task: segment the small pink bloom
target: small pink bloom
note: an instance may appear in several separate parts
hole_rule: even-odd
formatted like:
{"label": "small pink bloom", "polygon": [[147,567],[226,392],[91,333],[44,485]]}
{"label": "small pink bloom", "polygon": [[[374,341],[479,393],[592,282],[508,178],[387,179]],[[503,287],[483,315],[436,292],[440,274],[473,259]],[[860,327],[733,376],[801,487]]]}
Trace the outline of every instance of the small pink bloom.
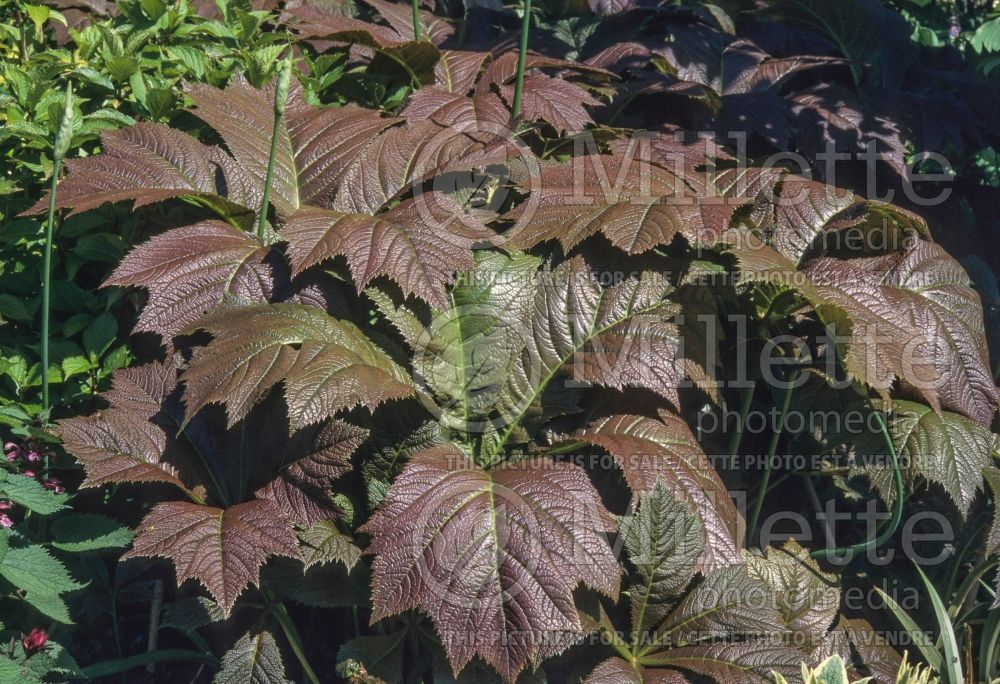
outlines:
{"label": "small pink bloom", "polygon": [[45,488],[53,491],[57,494],[63,493],[65,490],[61,483],[60,479],[54,478],[49,478],[42,483]]}
{"label": "small pink bloom", "polygon": [[4,511],[12,509],[14,505],[12,501],[6,500],[0,500],[0,511]]}
{"label": "small pink bloom", "polygon": [[36,451],[29,451],[26,456],[25,460],[32,463],[39,462],[42,460],[41,454]]}
{"label": "small pink bloom", "polygon": [[35,477],[36,473],[34,471],[30,470],[25,470],[21,472],[21,475],[28,477]]}
{"label": "small pink bloom", "polygon": [[14,524],[11,518],[6,514],[0,514],[0,526],[7,529],[11,528]]}
{"label": "small pink bloom", "polygon": [[45,647],[47,640],[47,634],[44,629],[34,628],[26,635],[22,633],[21,638],[21,644],[26,656],[29,657],[40,651]]}
{"label": "small pink bloom", "polygon": [[12,442],[9,442],[5,443],[3,449],[6,451],[15,450],[19,447],[16,443]]}

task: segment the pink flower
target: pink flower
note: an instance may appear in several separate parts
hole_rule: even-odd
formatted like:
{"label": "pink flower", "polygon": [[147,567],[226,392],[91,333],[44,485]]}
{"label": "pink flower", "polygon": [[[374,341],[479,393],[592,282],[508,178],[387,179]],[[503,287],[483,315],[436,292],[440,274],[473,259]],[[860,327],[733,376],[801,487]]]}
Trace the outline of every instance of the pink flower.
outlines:
{"label": "pink flower", "polygon": [[40,462],[42,459],[42,455],[38,452],[33,450],[26,453],[25,460],[29,462]]}
{"label": "pink flower", "polygon": [[47,634],[44,629],[34,628],[26,635],[22,633],[21,638],[21,644],[27,658],[39,652],[45,647],[47,640]]}
{"label": "pink flower", "polygon": [[34,471],[30,470],[26,470],[19,473],[22,475],[28,477],[35,477],[36,473]]}
{"label": "pink flower", "polygon": [[4,511],[12,509],[14,505],[12,501],[6,500],[0,500],[0,511]]}
{"label": "pink flower", "polygon": [[11,518],[6,514],[0,514],[0,526],[7,529],[11,528],[14,524]]}
{"label": "pink flower", "polygon": [[61,485],[61,481],[57,478],[48,478],[42,483],[45,488],[53,491],[57,494],[61,494],[65,491],[64,487]]}

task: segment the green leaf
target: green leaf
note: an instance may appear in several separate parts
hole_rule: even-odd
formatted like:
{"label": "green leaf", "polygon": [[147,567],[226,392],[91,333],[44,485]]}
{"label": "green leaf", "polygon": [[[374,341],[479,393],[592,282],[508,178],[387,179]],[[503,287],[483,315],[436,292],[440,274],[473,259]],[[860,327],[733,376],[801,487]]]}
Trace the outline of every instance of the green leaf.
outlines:
{"label": "green leaf", "polygon": [[980,25],[976,30],[971,39],[970,43],[977,53],[981,53],[984,51],[991,52],[1000,51],[1000,16]]}
{"label": "green leaf", "polygon": [[887,606],[914,642],[926,662],[937,672],[941,672],[943,662],[941,653],[922,637],[924,632],[903,608],[888,594],[876,586],[874,589],[885,602]]}
{"label": "green leaf", "polygon": [[37,594],[33,592],[29,592],[24,596],[24,600],[44,615],[54,620],[63,624],[74,624],[70,616],[66,604],[58,595],[50,594]]}
{"label": "green leaf", "polygon": [[[1000,446],[1000,438],[978,423],[959,414],[943,411],[939,413],[920,403],[899,400],[892,402],[889,431],[902,463],[908,464],[903,472],[909,480],[919,476],[941,485],[963,515],[967,515],[974,500],[983,484],[983,471],[990,462],[992,453]],[[882,462],[863,466],[857,470],[868,475],[877,491],[889,505],[894,501],[895,494],[892,482],[892,467]],[[881,455],[885,451],[878,434],[866,434],[861,438],[854,438],[861,454]]]}
{"label": "green leaf", "polygon": [[306,546],[302,550],[302,559],[306,569],[316,565],[337,561],[342,562],[348,570],[352,569],[361,557],[361,549],[354,544],[351,537],[340,531],[332,519],[319,522],[307,529],[298,533],[299,540]]}
{"label": "green leaf", "polygon": [[204,51],[190,46],[178,46],[167,46],[167,54],[182,63],[186,69],[200,79],[205,73],[208,56]]}
{"label": "green leaf", "polygon": [[358,564],[349,572],[341,563],[317,565],[305,571],[301,562],[277,559],[266,566],[262,573],[263,581],[269,588],[281,597],[299,605],[323,608],[366,607],[370,605],[371,578],[366,564]]}
{"label": "green leaf", "polygon": [[48,551],[39,545],[20,548],[10,548],[0,563],[0,575],[27,593],[42,596],[51,596],[81,588],[84,585],[74,582],[63,564],[50,555]]}
{"label": "green leaf", "polygon": [[172,662],[183,662],[206,663],[213,666],[217,661],[213,656],[191,650],[169,649],[163,649],[155,651],[143,653],[121,659],[100,662],[82,668],[85,678],[89,681],[125,672],[151,663]]}
{"label": "green leaf", "polygon": [[65,501],[69,498],[64,494],[58,494],[46,489],[35,479],[21,475],[7,473],[4,481],[0,482],[0,496],[12,500],[15,504],[20,505],[37,514],[47,515],[66,509]]}
{"label": "green leaf", "polygon": [[9,294],[0,294],[0,316],[15,321],[31,321],[34,317],[33,312],[34,306],[29,307],[29,302]]}
{"label": "green leaf", "polygon": [[98,357],[108,349],[117,337],[118,325],[114,315],[109,312],[103,312],[84,330],[83,337],[84,349],[93,356]]}
{"label": "green leaf", "polygon": [[51,12],[49,7],[38,5],[25,5],[24,8],[32,22],[40,29],[49,19]]}
{"label": "green leaf", "polygon": [[337,654],[338,672],[343,672],[351,662],[362,664],[369,676],[377,677],[387,682],[395,683],[403,680],[403,654],[408,634],[407,630],[403,629],[386,635],[362,636],[349,640],[340,647]]}
{"label": "green leaf", "polygon": [[21,684],[41,684],[42,680],[37,677],[17,662],[4,654],[0,656],[0,681]]}
{"label": "green leaf", "polygon": [[106,89],[110,91],[114,91],[115,85],[106,75],[95,69],[88,67],[79,67],[73,71],[71,75],[75,76],[86,82]]}
{"label": "green leaf", "polygon": [[951,620],[948,611],[936,589],[919,566],[915,565],[916,570],[930,598],[940,632],[939,637],[943,643],[944,655],[940,668],[936,668],[939,673],[944,676],[945,684],[962,684],[965,680],[962,673],[961,654]]}
{"label": "green leaf", "polygon": [[193,632],[200,628],[225,619],[224,612],[217,602],[203,596],[185,597],[165,606],[161,623],[161,628],[172,628],[184,632]]}
{"label": "green leaf", "polygon": [[281,655],[273,636],[267,631],[256,634],[246,633],[223,657],[220,669],[213,679],[213,684],[286,684],[287,680]]}
{"label": "green leaf", "polygon": [[[133,57],[123,56],[106,56],[104,62],[105,68],[115,81],[122,82],[137,74],[138,62]],[[140,77],[139,82],[142,88],[142,92],[144,95],[144,83],[142,83]],[[136,89],[136,83],[132,82],[133,91]],[[141,101],[140,95],[136,92],[136,97]]]}
{"label": "green leaf", "polygon": [[114,263],[118,262],[126,251],[128,246],[120,236],[107,233],[91,233],[81,237],[72,251],[78,256],[86,260]]}
{"label": "green leaf", "polygon": [[621,523],[621,533],[629,559],[638,571],[641,582],[629,589],[632,608],[632,628],[634,633],[643,634],[651,626],[659,623],[673,606],[676,599],[693,577],[704,543],[704,535],[699,517],[690,513],[686,505],[669,494],[659,479],[652,491],[641,497],[638,511],[635,515],[624,518]]}
{"label": "green leaf", "polygon": [[103,515],[87,513],[74,513],[54,520],[51,528],[54,539],[51,543],[53,547],[64,551],[77,552],[111,548],[124,548],[132,541],[133,535],[131,530],[112,519]]}
{"label": "green leaf", "polygon": [[88,373],[94,367],[94,363],[85,357],[81,356],[73,356],[63,359],[61,365],[64,379],[68,379],[76,375]]}

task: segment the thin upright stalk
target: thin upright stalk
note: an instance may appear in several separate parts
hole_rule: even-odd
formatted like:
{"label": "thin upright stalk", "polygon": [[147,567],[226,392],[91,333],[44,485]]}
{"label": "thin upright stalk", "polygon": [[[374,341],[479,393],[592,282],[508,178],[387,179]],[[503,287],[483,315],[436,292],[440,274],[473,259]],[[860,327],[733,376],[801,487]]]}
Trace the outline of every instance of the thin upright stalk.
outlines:
{"label": "thin upright stalk", "polygon": [[307,679],[313,684],[320,684],[320,680],[306,659],[300,636],[286,608],[283,603],[279,601],[273,605],[273,614],[281,627],[283,632],[299,662]]}
{"label": "thin upright stalk", "polygon": [[56,195],[61,164],[61,159],[55,159],[51,181],[43,258],[42,287],[41,356],[42,378],[42,402],[43,410],[47,411],[50,406],[50,396],[48,371],[49,365],[49,329],[50,307],[51,257],[54,230]]}
{"label": "thin upright stalk", "polygon": [[50,406],[49,376],[48,378],[49,359],[51,267],[57,191],[62,162],[67,152],[72,135],[73,120],[72,85],[67,84],[63,116],[56,134],[53,149],[53,168],[50,189],[44,246],[42,279],[41,344],[42,397],[43,411],[47,412]]}
{"label": "thin upright stalk", "polygon": [[769,488],[771,473],[771,462],[774,458],[784,425],[785,417],[788,411],[793,390],[792,385],[794,381],[789,379],[785,388],[777,424],[773,428],[768,450],[767,460],[764,465],[764,475],[757,494],[752,511],[749,525],[747,531],[749,540],[755,539],[757,534],[757,525],[764,500]]}
{"label": "thin upright stalk", "polygon": [[531,0],[524,0],[523,7],[523,14],[519,45],[519,52],[516,75],[514,96],[512,106],[512,117],[515,122],[519,119],[521,112],[521,103],[525,70],[527,55],[527,48],[530,29],[531,9]]}
{"label": "thin upright stalk", "polygon": [[809,556],[821,558],[833,556],[844,556],[848,553],[863,552],[878,548],[893,536],[898,527],[901,520],[903,506],[904,490],[901,471],[896,450],[881,412],[876,409],[875,416],[878,423],[888,452],[890,456],[894,473],[894,483],[896,492],[893,504],[892,515],[888,525],[874,538],[852,545],[830,549],[820,549],[812,552]]}
{"label": "thin upright stalk", "polygon": [[419,0],[412,0],[412,15],[414,39],[418,41],[421,39],[421,29],[419,13]]}
{"label": "thin upright stalk", "polygon": [[277,77],[273,108],[274,118],[268,162],[257,226],[257,236],[260,241],[264,242],[264,230],[268,213],[270,192],[273,180],[275,161],[282,117],[285,110],[289,88],[291,73],[291,57],[285,59],[281,66]]}
{"label": "thin upright stalk", "polygon": [[740,408],[739,419],[734,432],[730,438],[728,449],[729,455],[736,455],[740,447],[747,417],[754,395],[756,388],[756,381],[754,381],[751,387],[747,388],[743,394]]}

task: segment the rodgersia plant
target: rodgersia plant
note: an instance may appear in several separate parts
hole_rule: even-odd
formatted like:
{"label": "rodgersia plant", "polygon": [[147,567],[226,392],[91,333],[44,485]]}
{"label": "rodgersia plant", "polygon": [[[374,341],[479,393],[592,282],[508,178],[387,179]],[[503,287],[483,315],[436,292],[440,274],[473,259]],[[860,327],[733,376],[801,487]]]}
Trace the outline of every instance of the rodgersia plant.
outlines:
{"label": "rodgersia plant", "polygon": [[[860,468],[888,506],[920,480],[942,485],[962,515],[968,514],[997,443],[989,427],[999,399],[988,366],[980,302],[960,265],[932,240],[920,216],[775,169],[714,165],[706,149],[657,134],[636,145],[609,135],[587,149],[542,160],[494,130],[511,122],[505,99],[515,64],[507,55],[440,55],[434,84],[416,92],[398,117],[354,106],[323,108],[308,105],[296,84],[276,125],[273,87],[257,90],[239,78],[226,89],[191,86],[192,111],[221,141],[216,146],[165,125],[146,123],[105,135],[100,156],[69,161],[56,204],[76,212],[123,200],[141,207],[180,198],[195,206],[200,219],[154,236],[125,258],[105,285],[142,287],[149,293],[135,329],[160,335],[162,359],[116,373],[103,411],[61,421],[58,434],[86,471],[85,486],[155,482],[176,493],[152,507],[126,556],[158,556],[173,562],[178,582],[198,579],[227,617],[244,608],[261,616],[222,661],[221,682],[251,670],[258,681],[282,681],[286,676],[274,632],[278,627],[308,680],[320,681],[285,604],[290,577],[334,562],[370,575],[370,601],[346,598],[377,626],[343,646],[344,670],[394,680],[436,672],[435,680],[485,670],[515,682],[589,634],[605,634],[605,654],[578,675],[590,682],[686,681],[691,674],[728,682],[799,676],[801,664],[836,656],[873,675],[895,662],[861,637],[870,624],[840,616],[837,580],[808,555],[826,552],[792,543],[754,555],[742,548],[760,529],[747,529],[727,485],[692,430],[690,407],[740,399],[726,383],[739,369],[718,335],[737,315],[749,323],[749,348],[771,345],[791,373],[765,369],[796,405],[818,402],[885,414],[886,429],[867,436],[793,434],[776,425],[770,456],[784,437],[847,446],[860,454],[898,453],[902,460]],[[548,70],[568,68],[562,60],[536,60],[524,80],[524,116],[566,131],[576,127],[582,105],[542,107]],[[828,238],[851,231],[864,237],[884,230],[885,243],[861,253],[828,247]],[[353,24],[352,39],[389,49],[403,40]],[[767,378],[747,378],[744,406],[766,399]],[[309,35],[345,38],[349,20],[333,18]],[[455,178],[493,185],[485,204]],[[603,79],[608,74],[595,66],[573,77]],[[594,467],[593,454],[609,455],[614,468]]]}

